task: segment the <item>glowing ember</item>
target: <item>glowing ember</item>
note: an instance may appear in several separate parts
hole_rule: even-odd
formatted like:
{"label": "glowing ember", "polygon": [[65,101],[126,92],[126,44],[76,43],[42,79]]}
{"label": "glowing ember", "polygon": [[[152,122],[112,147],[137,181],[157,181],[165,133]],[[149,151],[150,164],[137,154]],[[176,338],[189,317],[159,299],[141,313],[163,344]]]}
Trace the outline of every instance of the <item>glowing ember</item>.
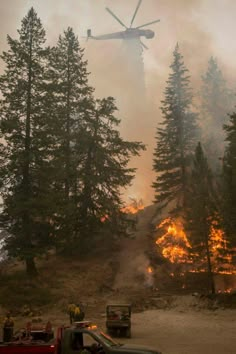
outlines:
{"label": "glowing ember", "polygon": [[101,223],[102,222],[104,222],[110,218],[108,217],[110,216],[106,215],[100,218]]}
{"label": "glowing ember", "polygon": [[149,266],[147,269],[147,271],[149,274],[153,273],[153,271],[152,267]]}
{"label": "glowing ember", "polygon": [[223,290],[218,290],[217,293],[231,293],[233,289],[232,288],[228,288],[228,289],[221,291]]}

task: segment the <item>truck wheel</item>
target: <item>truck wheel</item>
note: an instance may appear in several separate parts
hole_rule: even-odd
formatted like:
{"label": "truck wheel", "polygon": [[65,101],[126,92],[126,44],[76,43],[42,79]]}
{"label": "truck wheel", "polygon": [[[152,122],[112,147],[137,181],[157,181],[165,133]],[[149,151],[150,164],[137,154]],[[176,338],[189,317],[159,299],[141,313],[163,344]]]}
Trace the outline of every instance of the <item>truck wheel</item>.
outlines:
{"label": "truck wheel", "polygon": [[129,327],[126,331],[126,336],[127,338],[131,338],[131,330]]}

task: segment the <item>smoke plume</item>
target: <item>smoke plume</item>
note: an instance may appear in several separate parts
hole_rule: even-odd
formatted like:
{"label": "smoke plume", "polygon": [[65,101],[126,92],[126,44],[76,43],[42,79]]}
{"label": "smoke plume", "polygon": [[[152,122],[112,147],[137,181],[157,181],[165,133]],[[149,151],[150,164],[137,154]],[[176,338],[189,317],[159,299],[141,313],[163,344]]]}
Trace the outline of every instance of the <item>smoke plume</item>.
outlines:
{"label": "smoke plume", "polygon": [[[225,77],[232,86],[235,81],[234,66],[234,54],[236,50],[235,33],[235,24],[236,2],[232,0],[161,0],[143,0],[134,22],[134,27],[157,19],[161,22],[146,27],[155,31],[155,38],[148,40],[143,40],[149,49],[143,51],[142,56],[144,73],[140,73],[140,77],[130,80],[127,72],[128,64],[132,58],[131,54],[127,57],[127,53],[132,53],[132,49],[124,51],[124,43],[120,40],[102,41],[86,40],[86,34],[89,27],[94,35],[105,34],[125,30],[105,9],[107,5],[125,24],[129,25],[138,0],[9,0],[0,2],[1,17],[0,26],[0,51],[7,49],[6,37],[7,33],[15,39],[21,20],[32,5],[35,9],[47,32],[48,44],[52,45],[56,43],[59,34],[69,26],[73,27],[79,38],[81,46],[85,48],[85,56],[88,61],[88,68],[91,73],[90,82],[96,89],[95,93],[97,97],[113,96],[117,99],[118,115],[121,120],[121,134],[126,139],[143,141],[147,146],[147,151],[139,158],[132,160],[131,165],[138,167],[137,176],[132,186],[126,191],[125,195],[144,200],[145,204],[151,203],[153,199],[153,192],[150,186],[154,178],[152,170],[152,160],[155,143],[155,131],[158,124],[161,120],[160,103],[168,76],[174,48],[178,41],[185,63],[190,72],[192,85],[196,92],[199,88],[201,76],[206,69],[209,56],[217,57]],[[140,85],[145,81],[146,96],[140,99]],[[0,73],[4,69],[0,61]]]}

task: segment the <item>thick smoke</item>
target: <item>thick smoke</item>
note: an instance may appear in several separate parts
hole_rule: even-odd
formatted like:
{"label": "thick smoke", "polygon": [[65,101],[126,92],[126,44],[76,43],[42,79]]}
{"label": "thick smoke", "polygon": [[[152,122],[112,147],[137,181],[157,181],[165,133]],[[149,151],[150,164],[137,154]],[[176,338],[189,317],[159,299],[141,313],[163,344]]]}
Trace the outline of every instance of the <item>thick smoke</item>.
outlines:
{"label": "thick smoke", "polygon": [[[6,35],[16,36],[21,20],[31,6],[35,8],[47,32],[48,44],[55,44],[59,34],[70,25],[77,33],[82,47],[84,48],[90,74],[90,83],[97,88],[95,92],[98,97],[111,95],[116,98],[119,110],[118,115],[122,119],[121,132],[125,139],[140,140],[147,144],[147,151],[143,153],[141,157],[133,160],[131,164],[139,167],[135,183],[124,193],[137,199],[142,198],[146,205],[153,200],[153,193],[150,186],[154,177],[152,170],[152,156],[155,142],[154,138],[157,125],[161,118],[159,108],[169,71],[169,66],[172,60],[172,54],[177,41],[185,60],[185,64],[190,71],[193,88],[198,91],[201,79],[201,74],[205,72],[208,60],[210,56],[218,57],[218,62],[226,78],[231,84],[235,81],[234,66],[234,54],[236,50],[236,43],[234,38],[236,5],[235,0],[143,0],[133,26],[146,23],[159,18],[161,22],[147,27],[155,31],[156,36],[150,40],[143,40],[149,49],[143,51],[144,74],[132,81],[127,73],[127,66],[133,56],[127,57],[128,51],[124,49],[123,41],[86,41],[86,32],[89,27],[94,35],[120,31],[124,29],[116,20],[105,11],[107,5],[125,24],[129,25],[138,0],[11,0],[0,2],[1,17],[0,26],[1,35],[0,40],[0,51],[7,50]],[[143,79],[145,81],[147,101],[138,98]],[[2,72],[2,65],[0,61],[0,69]],[[142,108],[138,107],[142,101]]]}

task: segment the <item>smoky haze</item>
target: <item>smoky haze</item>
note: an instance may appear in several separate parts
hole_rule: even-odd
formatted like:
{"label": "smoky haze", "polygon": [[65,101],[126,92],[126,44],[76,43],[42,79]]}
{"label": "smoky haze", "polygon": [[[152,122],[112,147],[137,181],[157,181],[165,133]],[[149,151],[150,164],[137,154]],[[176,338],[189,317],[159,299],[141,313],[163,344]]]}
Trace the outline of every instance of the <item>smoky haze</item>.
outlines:
{"label": "smoky haze", "polygon": [[[119,110],[117,114],[121,120],[121,134],[126,139],[143,141],[147,146],[147,151],[142,153],[141,157],[133,159],[130,165],[138,167],[137,175],[132,186],[123,193],[127,201],[129,196],[138,200],[142,198],[147,206],[153,199],[153,192],[150,186],[154,178],[152,170],[152,158],[155,140],[154,140],[157,124],[161,121],[160,104],[168,75],[174,48],[178,41],[185,63],[190,72],[192,85],[197,92],[200,88],[201,76],[206,70],[208,61],[211,56],[217,57],[224,76],[231,86],[235,86],[235,64],[236,42],[234,37],[236,28],[235,20],[236,6],[236,0],[143,0],[134,22],[133,27],[158,19],[161,22],[145,27],[155,32],[155,38],[148,40],[144,38],[143,42],[148,46],[149,50],[144,50],[136,68],[137,75],[131,79],[127,64],[137,59],[132,49],[127,49],[121,40],[98,41],[90,40],[86,41],[87,29],[91,29],[94,36],[119,31],[124,29],[104,8],[109,7],[128,27],[130,23],[138,0],[0,0],[1,19],[0,24],[0,51],[8,49],[6,39],[7,34],[15,38],[20,27],[21,20],[26,14],[29,8],[33,6],[41,19],[47,34],[48,44],[52,45],[56,44],[58,35],[70,25],[79,37],[81,46],[85,49],[85,57],[88,61],[88,69],[91,73],[90,82],[96,89],[95,93],[97,97],[115,96]],[[140,94],[143,79],[145,83],[145,94]],[[2,63],[0,63],[0,71],[3,71]]]}

